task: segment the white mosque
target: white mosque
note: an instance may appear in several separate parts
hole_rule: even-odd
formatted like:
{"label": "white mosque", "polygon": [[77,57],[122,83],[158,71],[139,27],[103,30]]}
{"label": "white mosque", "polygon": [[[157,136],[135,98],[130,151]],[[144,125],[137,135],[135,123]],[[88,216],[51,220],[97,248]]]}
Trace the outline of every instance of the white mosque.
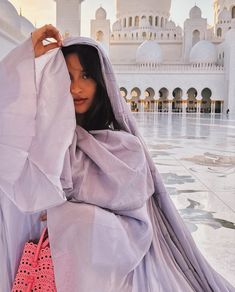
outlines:
{"label": "white mosque", "polygon": [[[133,111],[167,112],[224,113],[229,109],[230,113],[235,114],[235,0],[214,0],[214,26],[209,26],[206,18],[202,18],[201,9],[195,5],[189,12],[189,18],[185,20],[183,28],[177,26],[170,18],[171,0],[116,0],[116,15],[117,19],[112,26],[105,10],[101,7],[96,10],[95,19],[91,20],[91,37],[99,41],[108,53],[115,70],[121,93],[128,103]],[[22,41],[34,28],[32,24],[22,16],[18,14],[13,5],[8,0],[0,0],[0,58],[14,46]],[[81,0],[57,0],[57,26],[64,35],[80,35],[80,26]]]}

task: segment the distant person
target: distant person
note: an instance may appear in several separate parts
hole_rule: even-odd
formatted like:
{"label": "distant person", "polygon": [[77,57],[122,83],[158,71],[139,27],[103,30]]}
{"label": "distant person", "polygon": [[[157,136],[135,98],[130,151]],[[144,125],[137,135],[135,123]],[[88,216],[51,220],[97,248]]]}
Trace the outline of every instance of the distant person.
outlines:
{"label": "distant person", "polygon": [[231,110],[227,109],[226,114],[228,115],[230,111]]}

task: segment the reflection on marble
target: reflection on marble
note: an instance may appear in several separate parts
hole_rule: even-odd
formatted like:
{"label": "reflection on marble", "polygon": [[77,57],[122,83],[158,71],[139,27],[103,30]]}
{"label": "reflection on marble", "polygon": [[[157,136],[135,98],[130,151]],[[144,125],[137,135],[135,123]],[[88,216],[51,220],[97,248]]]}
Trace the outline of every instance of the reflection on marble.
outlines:
{"label": "reflection on marble", "polygon": [[235,168],[235,156],[227,156],[215,154],[208,152],[207,152],[202,155],[196,155],[192,157],[187,158],[183,158],[186,160],[191,161],[195,163],[200,165],[215,166],[225,166],[229,167],[234,166]]}
{"label": "reflection on marble", "polygon": [[[186,223],[186,225],[188,221],[190,224],[194,226],[192,232],[193,232],[198,229],[196,225],[197,224],[205,224],[210,226],[215,229],[222,228],[220,227],[235,229],[235,224],[232,222],[223,219],[217,218],[214,217],[215,212],[210,212],[202,209],[206,208],[199,202],[189,199],[188,198],[189,204],[185,209],[180,209],[179,212]],[[191,230],[192,226],[190,226]]]}
{"label": "reflection on marble", "polygon": [[163,181],[164,179],[165,184],[170,185],[181,184],[185,184],[187,182],[193,182],[196,180],[192,178],[193,177],[188,175],[184,176],[181,176],[174,173],[163,173],[162,175]]}
{"label": "reflection on marble", "polygon": [[147,144],[154,161],[162,177],[168,191],[175,205],[190,231],[199,248],[213,267],[226,278],[235,286],[235,173],[235,120],[230,119],[219,115],[210,116],[202,115],[174,115],[146,113],[136,113],[135,116],[141,132]]}

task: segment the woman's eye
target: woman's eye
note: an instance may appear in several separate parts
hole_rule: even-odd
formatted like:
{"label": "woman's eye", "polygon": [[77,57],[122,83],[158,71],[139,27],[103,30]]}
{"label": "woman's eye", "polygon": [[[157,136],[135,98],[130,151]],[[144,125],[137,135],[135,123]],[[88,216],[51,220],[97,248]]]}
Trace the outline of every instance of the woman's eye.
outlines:
{"label": "woman's eye", "polygon": [[84,72],[82,75],[82,78],[85,80],[90,78],[89,74]]}

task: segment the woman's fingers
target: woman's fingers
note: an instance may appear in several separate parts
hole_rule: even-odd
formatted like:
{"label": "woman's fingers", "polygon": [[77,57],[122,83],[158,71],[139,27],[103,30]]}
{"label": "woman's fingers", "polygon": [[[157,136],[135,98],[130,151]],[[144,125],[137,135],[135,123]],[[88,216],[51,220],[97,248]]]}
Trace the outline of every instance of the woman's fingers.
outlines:
{"label": "woman's fingers", "polygon": [[45,26],[41,28],[43,29],[42,32],[41,40],[45,40],[47,38],[54,38],[58,43],[58,45],[61,45],[62,43],[62,38],[59,32],[59,30],[52,25],[50,23],[49,25],[45,25]]}
{"label": "woman's fingers", "polygon": [[[35,53],[35,57],[38,57],[44,54],[48,51],[52,49],[58,48],[58,47],[62,46],[62,38],[57,28],[50,24],[48,24],[36,30],[32,33],[32,39]],[[56,42],[52,42],[49,44],[45,44],[44,41],[48,41],[47,38],[51,38],[55,39]]]}
{"label": "woman's fingers", "polygon": [[47,45],[44,45],[45,53],[48,52],[48,51],[59,47],[59,44],[55,42],[53,43],[51,43]]}

